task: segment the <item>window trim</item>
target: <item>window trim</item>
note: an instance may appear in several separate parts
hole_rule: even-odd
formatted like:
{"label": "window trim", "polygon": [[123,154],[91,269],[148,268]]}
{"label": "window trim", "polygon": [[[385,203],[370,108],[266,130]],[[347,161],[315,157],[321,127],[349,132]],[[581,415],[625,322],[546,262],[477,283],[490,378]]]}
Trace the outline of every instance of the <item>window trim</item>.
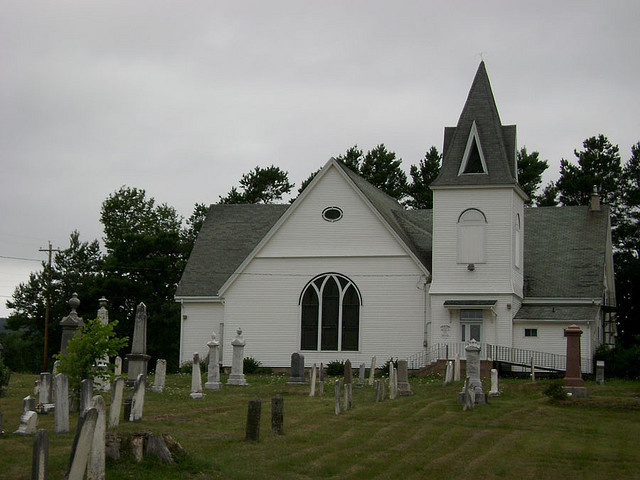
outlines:
{"label": "window trim", "polygon": [[[361,309],[363,304],[361,292],[356,284],[349,278],[344,275],[334,272],[328,272],[313,277],[303,288],[299,297],[299,302],[300,312],[299,319],[300,333],[299,344],[302,351],[325,352],[359,351],[360,347],[360,331]],[[338,311],[337,332],[338,336],[337,343],[337,349],[322,349],[323,313],[323,291],[329,279],[333,279],[338,289]],[[309,288],[314,288],[318,302],[316,349],[303,348],[303,306],[302,301]],[[343,320],[343,313],[345,297],[351,287],[353,287],[357,297],[358,314],[357,318],[358,328],[356,349],[352,350],[347,350],[343,349],[343,338],[345,334]]]}
{"label": "window trim", "polygon": [[524,328],[524,337],[527,338],[537,338],[538,336],[538,328]]}
{"label": "window trim", "polygon": [[[486,233],[487,217],[480,209],[473,207],[466,209],[460,213],[457,223],[457,264],[481,264],[486,263]],[[471,255],[471,252],[466,252],[465,248],[475,237],[481,244],[478,249],[478,257]],[[481,215],[482,219],[464,219],[465,215],[475,211]]]}
{"label": "window trim", "polygon": [[[477,127],[475,119],[472,124],[467,142],[458,173],[458,176],[465,175],[488,175],[488,171],[482,147],[480,141]],[[477,147],[483,170],[483,172],[465,172],[471,153],[474,140]]]}

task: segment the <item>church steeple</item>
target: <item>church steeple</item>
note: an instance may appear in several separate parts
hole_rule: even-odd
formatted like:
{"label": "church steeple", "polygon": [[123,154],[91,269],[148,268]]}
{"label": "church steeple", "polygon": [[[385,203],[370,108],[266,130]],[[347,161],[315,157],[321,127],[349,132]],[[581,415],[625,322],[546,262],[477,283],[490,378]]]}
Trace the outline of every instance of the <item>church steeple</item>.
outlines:
{"label": "church steeple", "polygon": [[454,186],[498,185],[517,185],[516,146],[516,125],[502,126],[484,62],[481,62],[479,66],[462,112],[456,127],[445,127],[442,168],[439,175],[431,186],[435,187]]}

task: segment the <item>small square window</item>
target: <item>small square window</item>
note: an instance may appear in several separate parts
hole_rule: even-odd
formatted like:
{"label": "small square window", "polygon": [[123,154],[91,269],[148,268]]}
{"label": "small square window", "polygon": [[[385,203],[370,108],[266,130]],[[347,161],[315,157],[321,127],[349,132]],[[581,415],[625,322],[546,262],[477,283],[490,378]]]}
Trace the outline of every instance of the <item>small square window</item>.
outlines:
{"label": "small square window", "polygon": [[524,331],[525,332],[524,335],[526,337],[537,337],[538,335],[537,328],[525,328]]}

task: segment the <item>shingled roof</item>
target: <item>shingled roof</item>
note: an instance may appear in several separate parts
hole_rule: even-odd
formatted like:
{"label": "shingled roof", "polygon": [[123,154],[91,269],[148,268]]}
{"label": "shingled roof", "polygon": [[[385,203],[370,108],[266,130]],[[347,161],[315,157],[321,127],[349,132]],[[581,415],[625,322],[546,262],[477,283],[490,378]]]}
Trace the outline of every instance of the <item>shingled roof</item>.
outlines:
{"label": "shingled roof", "polygon": [[534,297],[555,298],[559,297],[601,299],[604,292],[604,281],[607,239],[609,234],[609,217],[608,206],[603,206],[599,211],[591,211],[588,206],[568,206],[564,207],[542,207],[525,209],[524,254],[524,297]]}
{"label": "shingled roof", "polygon": [[[488,185],[517,185],[516,158],[516,129],[514,125],[502,126],[484,63],[481,61],[462,112],[456,127],[445,127],[442,168],[439,175],[430,186],[434,187]],[[480,146],[484,155],[487,170],[487,174],[459,174],[467,145],[474,123],[476,127]]]}
{"label": "shingled roof", "polygon": [[287,209],[290,205],[237,204],[225,205],[215,204],[210,207],[197,238],[176,292],[176,297],[207,296],[217,296],[221,287],[253,250]]}

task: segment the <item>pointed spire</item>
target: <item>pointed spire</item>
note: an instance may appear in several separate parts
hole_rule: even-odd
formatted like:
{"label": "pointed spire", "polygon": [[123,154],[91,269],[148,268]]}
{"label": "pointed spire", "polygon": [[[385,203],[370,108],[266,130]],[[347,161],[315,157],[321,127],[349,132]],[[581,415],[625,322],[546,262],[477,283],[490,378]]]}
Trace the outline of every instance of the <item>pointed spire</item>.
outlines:
{"label": "pointed spire", "polygon": [[[478,68],[460,117],[457,126],[445,128],[444,156],[440,174],[431,186],[453,186],[494,185],[515,184],[517,174],[515,148],[515,126],[502,126],[484,62],[483,60]],[[484,168],[478,168],[478,164]]]}

